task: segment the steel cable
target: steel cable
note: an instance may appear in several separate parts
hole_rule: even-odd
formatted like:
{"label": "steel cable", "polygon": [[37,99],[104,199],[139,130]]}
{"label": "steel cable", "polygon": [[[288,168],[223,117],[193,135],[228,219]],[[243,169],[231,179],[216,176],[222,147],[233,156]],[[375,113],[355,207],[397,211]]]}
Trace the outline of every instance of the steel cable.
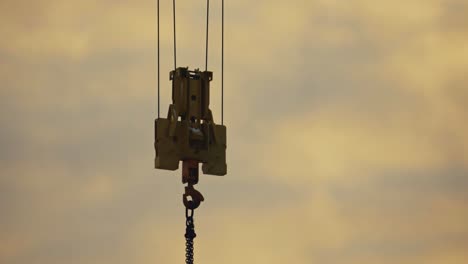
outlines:
{"label": "steel cable", "polygon": [[222,24],[221,28],[222,32],[221,32],[222,37],[221,50],[221,123],[223,126],[224,122],[224,0],[222,0]]}
{"label": "steel cable", "polygon": [[205,65],[205,71],[207,71],[208,65],[208,48],[209,30],[209,9],[210,3],[209,5],[209,0],[207,0],[207,6],[206,23],[206,42]]}
{"label": "steel cable", "polygon": [[176,61],[177,63],[176,56],[176,0],[173,0],[173,24],[174,42],[174,69],[175,71],[177,67]]}
{"label": "steel cable", "polygon": [[158,114],[158,118],[160,118],[160,2],[161,1],[157,0],[157,71],[158,69],[157,78],[157,94],[158,108],[157,110]]}

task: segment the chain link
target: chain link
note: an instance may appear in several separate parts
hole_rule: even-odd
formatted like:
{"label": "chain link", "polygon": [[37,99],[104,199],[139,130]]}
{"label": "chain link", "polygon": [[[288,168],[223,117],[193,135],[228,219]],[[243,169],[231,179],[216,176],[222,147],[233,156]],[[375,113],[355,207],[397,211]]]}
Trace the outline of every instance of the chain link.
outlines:
{"label": "chain link", "polygon": [[186,241],[186,254],[185,252],[186,260],[186,264],[193,264],[194,262],[194,239],[196,235],[194,227],[194,221],[193,217],[194,213],[194,211],[195,210],[186,208],[186,231],[185,235]]}

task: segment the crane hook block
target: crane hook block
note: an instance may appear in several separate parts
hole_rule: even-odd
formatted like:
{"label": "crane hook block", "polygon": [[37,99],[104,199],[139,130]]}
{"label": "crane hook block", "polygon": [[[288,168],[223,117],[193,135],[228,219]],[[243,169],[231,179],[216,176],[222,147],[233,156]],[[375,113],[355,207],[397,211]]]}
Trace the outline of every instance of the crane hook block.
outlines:
{"label": "crane hook block", "polygon": [[187,68],[180,67],[170,72],[170,80],[172,80],[172,103],[169,107],[167,118],[157,118],[155,121],[155,168],[169,170],[177,170],[179,166],[179,161],[190,160],[194,160],[203,163],[202,170],[204,174],[223,176],[227,173],[226,156],[226,127],[223,125],[218,125],[214,123],[212,112],[209,108],[210,92],[210,82],[212,79],[212,72],[195,70],[191,71]]}

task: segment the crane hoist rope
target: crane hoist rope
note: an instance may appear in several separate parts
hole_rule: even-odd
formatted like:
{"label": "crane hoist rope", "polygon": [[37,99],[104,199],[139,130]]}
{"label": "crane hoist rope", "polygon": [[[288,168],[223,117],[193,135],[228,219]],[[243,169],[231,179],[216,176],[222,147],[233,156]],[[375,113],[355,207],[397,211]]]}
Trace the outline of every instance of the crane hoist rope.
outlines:
{"label": "crane hoist rope", "polygon": [[221,125],[215,124],[212,112],[209,107],[210,97],[210,83],[213,78],[213,73],[208,70],[208,57],[210,0],[206,4],[206,36],[205,59],[205,72],[198,69],[191,70],[187,67],[177,67],[176,22],[176,1],[172,0],[173,30],[173,46],[174,68],[170,73],[170,79],[172,83],[172,103],[169,107],[167,118],[161,118],[160,111],[160,0],[157,0],[157,63],[158,73],[157,88],[158,116],[155,122],[155,169],[176,170],[180,167],[178,162],[182,161],[182,181],[185,185],[185,192],[182,197],[183,203],[186,209],[186,231],[185,235],[186,243],[186,264],[193,264],[194,258],[193,246],[196,235],[194,227],[194,211],[204,200],[203,195],[193,187],[199,182],[199,163],[202,163],[202,170],[204,174],[222,176],[227,174],[226,155],[226,128],[224,124],[224,0],[221,0]]}

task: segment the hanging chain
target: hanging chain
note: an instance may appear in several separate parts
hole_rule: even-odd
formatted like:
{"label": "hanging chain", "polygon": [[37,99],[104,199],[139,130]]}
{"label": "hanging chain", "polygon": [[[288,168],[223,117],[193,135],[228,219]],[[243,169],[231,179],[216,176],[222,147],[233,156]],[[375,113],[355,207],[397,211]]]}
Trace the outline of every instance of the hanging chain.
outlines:
{"label": "hanging chain", "polygon": [[194,227],[194,221],[193,217],[194,213],[194,209],[192,209],[186,208],[186,231],[185,235],[186,243],[186,254],[185,252],[186,260],[186,264],[193,264],[194,262],[194,239],[196,235]]}
{"label": "hanging chain", "polygon": [[185,231],[186,247],[185,253],[186,259],[186,264],[193,264],[194,260],[194,239],[196,235],[194,227],[194,210],[199,207],[200,203],[204,201],[204,197],[199,191],[194,188],[194,185],[198,183],[198,174],[199,166],[198,161],[194,160],[183,160],[182,178],[182,182],[189,184],[185,188],[185,192],[183,195],[183,203],[186,209],[186,233]]}

